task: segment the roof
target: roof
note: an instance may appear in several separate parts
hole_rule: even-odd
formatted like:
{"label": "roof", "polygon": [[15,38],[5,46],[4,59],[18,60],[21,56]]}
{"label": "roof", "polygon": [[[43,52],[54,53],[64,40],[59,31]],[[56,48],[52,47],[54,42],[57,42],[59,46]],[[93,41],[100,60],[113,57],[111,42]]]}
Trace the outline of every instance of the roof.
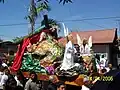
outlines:
{"label": "roof", "polygon": [[[115,29],[111,29],[99,30],[85,31],[75,32],[70,33],[69,38],[74,44],[77,44],[77,39],[76,35],[78,34],[80,37],[82,41],[85,37],[87,40],[88,40],[90,36],[92,36],[92,40],[93,44],[98,44],[109,43],[113,43],[114,40],[117,32],[117,31],[116,27]],[[66,43],[66,42],[65,38],[61,38],[60,40],[59,38],[59,42],[61,42],[64,46]]]}

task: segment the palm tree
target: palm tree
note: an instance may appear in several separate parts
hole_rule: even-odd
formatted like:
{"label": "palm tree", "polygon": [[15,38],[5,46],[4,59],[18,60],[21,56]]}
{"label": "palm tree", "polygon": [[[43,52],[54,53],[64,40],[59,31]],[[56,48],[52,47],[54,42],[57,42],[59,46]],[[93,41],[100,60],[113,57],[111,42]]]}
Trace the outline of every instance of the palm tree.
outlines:
{"label": "palm tree", "polygon": [[[70,3],[68,2],[72,3],[72,0],[56,0],[60,2],[58,3],[63,3],[63,5],[66,3]],[[38,2],[43,1],[44,1],[44,3],[48,4],[50,2],[47,0],[38,0]]]}
{"label": "palm tree", "polygon": [[31,25],[31,31],[33,34],[34,31],[35,21],[38,15],[37,16],[37,11],[36,6],[34,0],[31,0],[29,10],[29,15],[25,18],[28,19]]}
{"label": "palm tree", "polygon": [[3,2],[4,4],[4,0],[0,0],[0,2]]}
{"label": "palm tree", "polygon": [[38,14],[44,10],[50,11],[51,10],[49,6],[47,6],[49,5],[44,2],[41,2],[39,1],[37,6],[36,3],[33,1],[35,0],[31,0],[30,6],[29,9],[29,15],[25,18],[28,19],[31,25],[31,32],[29,33],[33,34],[34,32],[34,30],[35,22],[38,16]]}

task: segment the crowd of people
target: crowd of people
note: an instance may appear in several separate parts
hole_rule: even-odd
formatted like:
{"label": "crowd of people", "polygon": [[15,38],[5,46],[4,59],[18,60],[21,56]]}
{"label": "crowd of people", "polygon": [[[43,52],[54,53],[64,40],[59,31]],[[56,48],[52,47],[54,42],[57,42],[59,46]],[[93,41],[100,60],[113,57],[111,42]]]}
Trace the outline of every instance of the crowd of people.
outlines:
{"label": "crowd of people", "polygon": [[10,69],[10,67],[7,62],[7,59],[3,59],[0,65],[0,90],[65,90],[65,86],[66,87],[64,82],[60,82],[62,81],[56,83],[55,80],[55,78],[51,77],[49,79],[50,84],[49,82],[44,88],[43,86],[43,82],[39,80],[38,80],[37,76],[38,77],[36,73],[34,72],[30,72],[29,77],[25,78],[27,77],[24,77],[24,76],[21,70],[20,70],[16,72],[12,72]]}
{"label": "crowd of people", "polygon": [[[34,72],[30,72],[29,78],[28,79],[24,77],[21,71],[19,71],[15,74],[11,73],[8,67],[5,67],[1,66],[0,69],[0,90],[45,90],[43,86],[42,88],[42,83],[41,81],[37,79],[37,74]],[[54,77],[53,79],[51,78],[50,77],[50,82],[47,87],[46,90],[65,90],[65,86],[64,82],[60,82],[62,81],[56,83],[55,81],[54,83]]]}

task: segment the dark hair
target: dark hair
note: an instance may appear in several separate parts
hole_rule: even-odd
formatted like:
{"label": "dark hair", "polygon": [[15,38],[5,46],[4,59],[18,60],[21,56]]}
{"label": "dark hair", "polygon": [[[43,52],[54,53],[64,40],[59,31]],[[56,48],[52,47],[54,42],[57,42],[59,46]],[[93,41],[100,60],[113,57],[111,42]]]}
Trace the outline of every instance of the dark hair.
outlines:
{"label": "dark hair", "polygon": [[17,85],[17,83],[13,75],[8,75],[8,79],[5,84],[5,90],[17,90],[15,88]]}
{"label": "dark hair", "polygon": [[58,88],[62,85],[65,85],[65,83],[61,81],[60,81],[56,83],[57,88]]}
{"label": "dark hair", "polygon": [[102,69],[101,72],[104,73],[108,71],[106,69]]}
{"label": "dark hair", "polygon": [[96,54],[95,57],[96,58],[99,60],[100,60],[100,55],[98,54]]}
{"label": "dark hair", "polygon": [[0,71],[4,71],[4,67],[2,66],[0,66]]}
{"label": "dark hair", "polygon": [[9,68],[6,66],[5,65],[4,70]]}
{"label": "dark hair", "polygon": [[33,70],[31,73],[30,71],[30,75],[33,74],[37,75],[36,74]]}
{"label": "dark hair", "polygon": [[100,56],[103,58],[104,58],[104,55]]}
{"label": "dark hair", "polygon": [[30,77],[33,73],[35,76],[34,80],[37,80],[37,74],[33,71],[31,72],[30,73]]}

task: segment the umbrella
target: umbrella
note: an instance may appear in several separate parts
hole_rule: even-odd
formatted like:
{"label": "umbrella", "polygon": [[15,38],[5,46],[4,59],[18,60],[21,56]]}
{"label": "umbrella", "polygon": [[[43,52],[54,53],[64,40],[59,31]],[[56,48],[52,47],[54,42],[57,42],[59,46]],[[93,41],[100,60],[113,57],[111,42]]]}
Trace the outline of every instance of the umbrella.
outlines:
{"label": "umbrella", "polygon": [[118,70],[119,69],[115,70],[112,70],[105,74],[107,75],[104,76],[112,76],[113,77],[113,81],[98,81],[92,86],[90,90],[116,90],[120,89],[120,84],[119,86],[120,78],[120,69]]}

